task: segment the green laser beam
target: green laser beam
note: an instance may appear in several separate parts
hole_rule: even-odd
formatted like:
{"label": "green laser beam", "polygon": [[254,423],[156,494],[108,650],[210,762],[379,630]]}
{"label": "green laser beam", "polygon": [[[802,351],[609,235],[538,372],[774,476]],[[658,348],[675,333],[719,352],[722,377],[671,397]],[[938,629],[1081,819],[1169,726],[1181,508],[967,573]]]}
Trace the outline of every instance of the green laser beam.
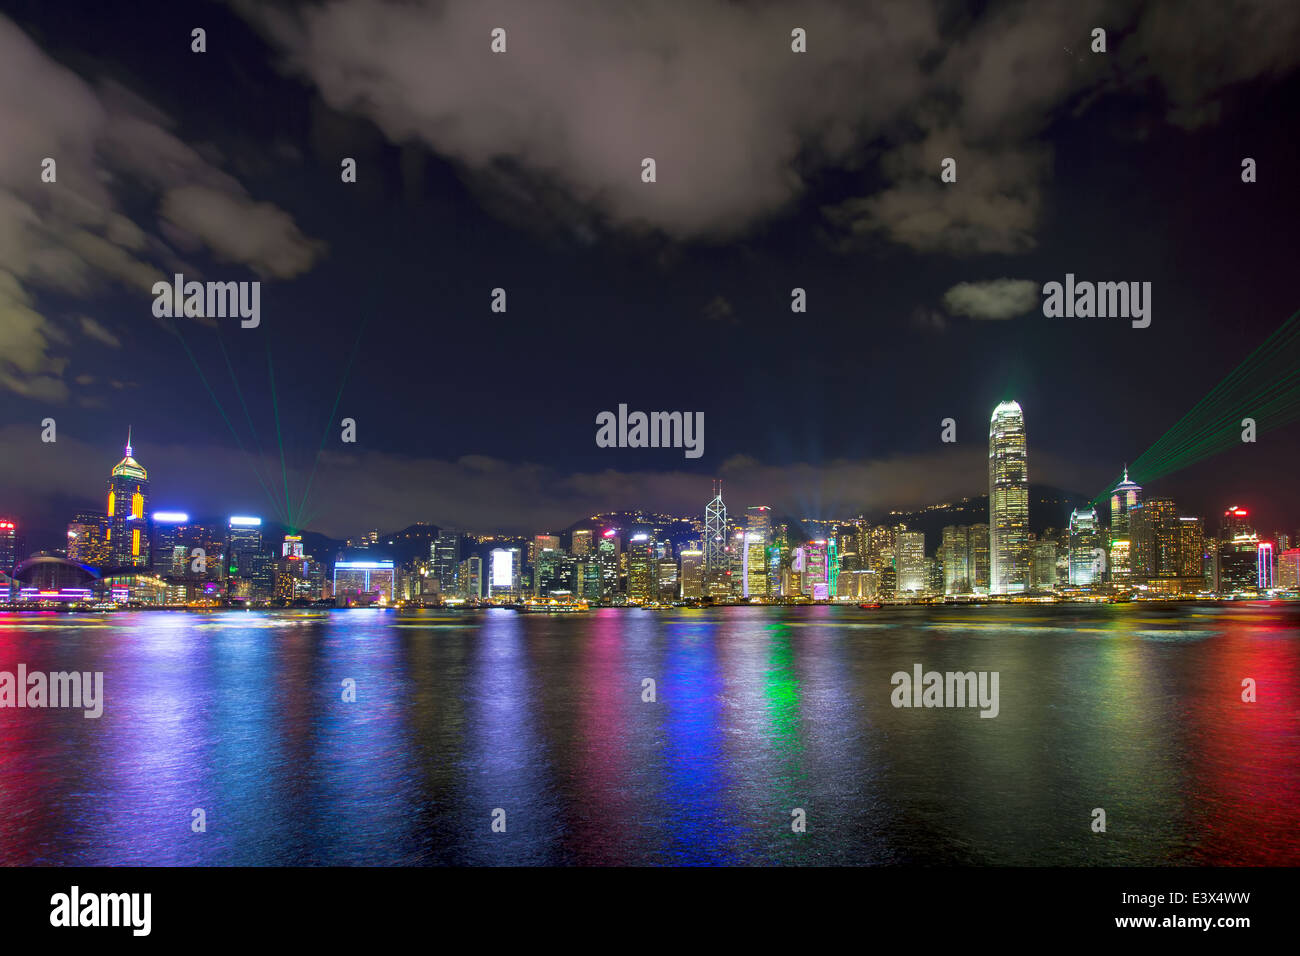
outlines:
{"label": "green laser beam", "polygon": [[308,500],[321,455],[325,446],[340,401],[347,382],[361,342],[363,334],[371,314],[369,311],[364,317],[352,349],[332,407],[326,419],[321,441],[299,506],[300,515]]}
{"label": "green laser beam", "polygon": [[267,349],[268,367],[271,387],[276,429],[276,436],[279,447],[285,496],[286,522],[291,532],[297,531],[293,521],[293,514],[291,509],[283,442],[281,435],[280,419],[278,409],[278,403],[272,358],[269,343]]}
{"label": "green laser beam", "polygon": [[[183,335],[180,330],[178,323],[172,322],[172,328],[195,369],[196,373],[230,431],[240,449],[245,455],[250,457],[219,400],[209,384]],[[257,471],[253,469],[254,474],[278,515],[278,508],[273,497]]]}

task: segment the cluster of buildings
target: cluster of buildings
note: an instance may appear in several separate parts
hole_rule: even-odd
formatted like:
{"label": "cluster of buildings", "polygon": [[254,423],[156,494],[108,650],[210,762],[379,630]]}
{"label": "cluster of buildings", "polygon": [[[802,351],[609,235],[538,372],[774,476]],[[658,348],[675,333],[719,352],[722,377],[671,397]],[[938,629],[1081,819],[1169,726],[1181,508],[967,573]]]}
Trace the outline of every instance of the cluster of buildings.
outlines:
{"label": "cluster of buildings", "polygon": [[1063,527],[1031,531],[1025,423],[1019,404],[1005,401],[995,408],[990,422],[988,523],[945,526],[937,537],[900,522],[778,520],[770,506],[754,505],[730,514],[717,482],[700,518],[662,515],[597,515],[566,533],[525,536],[475,535],[420,523],[385,539],[375,530],[319,559],[307,552],[301,534],[270,532],[258,516],[235,515],[218,524],[191,521],[186,513],[150,510],[148,471],[134,458],[129,436],[124,457],[110,472],[104,512],[78,512],[68,526],[66,551],[23,556],[16,521],[0,516],[0,602],[182,606],[519,604],[523,602],[653,606],[681,603],[764,603],[1005,600],[1098,600],[1300,596],[1300,532],[1260,535],[1247,509],[1231,505],[1211,531],[1200,516],[1184,514],[1171,497],[1151,496],[1125,474],[1109,495],[1108,515],[1091,506],[1074,509]]}

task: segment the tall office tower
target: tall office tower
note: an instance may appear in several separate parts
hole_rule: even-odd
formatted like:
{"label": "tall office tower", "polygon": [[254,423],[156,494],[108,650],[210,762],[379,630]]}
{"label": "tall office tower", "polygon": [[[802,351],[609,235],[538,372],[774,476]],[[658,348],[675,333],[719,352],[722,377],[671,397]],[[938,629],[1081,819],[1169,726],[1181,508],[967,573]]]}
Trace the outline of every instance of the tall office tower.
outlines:
{"label": "tall office tower", "polygon": [[803,550],[802,575],[801,586],[802,592],[815,600],[824,600],[830,598],[829,584],[828,543],[824,538],[805,543]]}
{"label": "tall office tower", "polygon": [[900,531],[896,537],[894,566],[896,571],[895,592],[898,596],[916,597],[925,593],[927,583],[925,559],[925,543],[924,534],[919,531]]}
{"label": "tall office tower", "polygon": [[703,595],[703,551],[699,549],[685,549],[680,554],[681,567],[680,572],[680,595],[683,600],[699,600]]}
{"label": "tall office tower", "polygon": [[[154,512],[150,517],[152,541],[151,567],[156,574],[167,576],[183,575],[187,552],[185,548],[185,535],[189,526],[189,515],[179,512]],[[70,548],[73,528],[69,527]]]}
{"label": "tall office tower", "polygon": [[1071,514],[1069,526],[1069,584],[1075,587],[1090,587],[1100,584],[1104,578],[1105,555],[1101,528],[1096,510],[1092,507],[1085,510],[1075,508]]}
{"label": "tall office tower", "polygon": [[1050,590],[1055,588],[1057,584],[1057,541],[1051,537],[1034,543],[1032,564],[1031,585],[1035,590]]}
{"label": "tall office tower", "polygon": [[227,528],[225,548],[225,570],[230,577],[250,578],[254,567],[258,562],[255,556],[262,552],[261,518],[254,516],[230,516]]}
{"label": "tall office tower", "polygon": [[1284,532],[1276,531],[1272,536],[1278,552],[1279,556],[1292,548],[1292,536]]}
{"label": "tall office tower", "polygon": [[763,535],[765,539],[770,536],[771,526],[771,508],[767,506],[749,506],[746,510],[746,531],[752,532]]}
{"label": "tall office tower", "polygon": [[1111,536],[1127,537],[1129,530],[1128,511],[1141,501],[1142,488],[1130,480],[1125,464],[1122,481],[1111,491],[1110,503]]}
{"label": "tall office tower", "polygon": [[726,508],[721,495],[721,481],[714,481],[715,496],[705,507],[705,527],[703,544],[705,555],[705,581],[706,593],[712,596],[727,596],[730,591],[730,569],[729,532]]}
{"label": "tall office tower", "polygon": [[[105,514],[94,512],[77,512],[68,526],[67,531],[69,560],[78,563],[97,568],[110,567],[111,561],[108,538],[109,523]],[[3,553],[3,522],[0,518],[0,570],[5,570],[2,565]]]}
{"label": "tall office tower", "polygon": [[579,529],[571,533],[571,553],[576,557],[581,557],[586,555],[591,550],[593,534],[590,529]]}
{"label": "tall office tower", "polygon": [[749,530],[744,532],[743,555],[744,559],[742,573],[744,589],[743,596],[750,598],[767,598],[769,594],[768,573],[768,558],[765,532]]}
{"label": "tall office tower", "polygon": [[1255,530],[1252,525],[1247,510],[1234,505],[1227,509],[1223,517],[1221,527],[1220,540],[1230,541],[1241,534],[1253,534]]}
{"label": "tall office tower", "polygon": [[[19,562],[17,554],[17,523],[12,519],[0,517],[0,574],[11,575]],[[71,557],[71,544],[70,546],[70,559],[75,561],[80,559]],[[70,525],[68,537],[72,537]]]}
{"label": "tall office tower", "polygon": [[607,600],[618,591],[619,577],[619,561],[621,546],[621,541],[615,529],[605,529],[596,545],[596,557],[601,569],[601,592],[603,600]]}
{"label": "tall office tower", "polygon": [[883,525],[879,525],[869,529],[869,540],[867,554],[867,567],[878,572],[893,567],[895,544],[895,530]]}
{"label": "tall office tower", "polygon": [[1158,579],[1168,580],[1178,577],[1180,564],[1179,553],[1181,534],[1178,508],[1171,497],[1153,497],[1137,503],[1128,511],[1131,546],[1131,573],[1133,581],[1150,583]]}
{"label": "tall office tower", "polygon": [[660,558],[655,563],[655,572],[656,582],[655,599],[662,603],[669,603],[677,600],[679,587],[677,562],[670,558]]}
{"label": "tall office tower", "polygon": [[533,593],[539,597],[548,597],[558,592],[573,594],[577,589],[575,560],[560,550],[545,548],[538,553],[534,567],[534,582]]}
{"label": "tall office tower", "polygon": [[511,602],[518,601],[522,593],[522,564],[520,550],[516,548],[495,548],[490,553],[490,567],[488,585],[488,593],[491,599],[496,601]]}
{"label": "tall office tower", "polygon": [[990,561],[991,555],[989,526],[981,523],[970,526],[969,537],[970,548],[969,552],[970,558],[971,589],[974,594],[990,594]]}
{"label": "tall office tower", "polygon": [[1279,553],[1277,557],[1276,570],[1276,583],[1279,588],[1293,592],[1300,591],[1300,548],[1290,548]]}
{"label": "tall office tower", "polygon": [[636,533],[629,539],[628,558],[628,585],[627,590],[628,600],[635,603],[645,603],[651,599],[654,585],[654,538],[646,533]]}
{"label": "tall office tower", "polygon": [[1204,532],[1202,518],[1190,516],[1179,517],[1178,576],[1187,578],[1190,585],[1194,580],[1203,579],[1204,569]]}
{"label": "tall office tower", "polygon": [[482,598],[482,558],[478,555],[471,555],[459,563],[457,570],[457,593],[467,600],[476,601]]}
{"label": "tall office tower", "polygon": [[547,549],[558,551],[560,547],[560,540],[558,535],[546,534],[536,534],[529,543],[527,551],[527,562],[530,567],[535,566],[540,551]]}
{"label": "tall office tower", "polygon": [[430,545],[431,576],[437,580],[439,593],[450,595],[458,592],[457,574],[461,562],[460,555],[462,536],[458,531],[442,530]]}
{"label": "tall office tower", "polygon": [[576,592],[579,598],[591,602],[597,602],[601,600],[601,567],[592,551],[579,558],[574,558],[575,566]]}
{"label": "tall office tower", "polygon": [[990,594],[1015,594],[1028,590],[1031,558],[1029,542],[1029,517],[1026,437],[1023,413],[1016,401],[1002,402],[995,408],[990,421],[989,442],[990,564]]}
{"label": "tall office tower", "polygon": [[110,524],[108,531],[111,564],[120,567],[147,567],[150,555],[146,517],[149,493],[148,471],[134,459],[129,429],[124,458],[112,469],[108,485],[107,514]]}
{"label": "tall office tower", "polygon": [[944,563],[944,577],[943,594],[948,595],[965,594],[972,590],[970,580],[970,555],[969,528],[964,526],[945,526],[942,531],[942,544]]}
{"label": "tall office tower", "polygon": [[1271,589],[1275,587],[1275,576],[1273,562],[1273,546],[1271,542],[1260,541],[1258,545],[1258,561],[1257,565],[1258,575],[1258,586],[1260,590]]}

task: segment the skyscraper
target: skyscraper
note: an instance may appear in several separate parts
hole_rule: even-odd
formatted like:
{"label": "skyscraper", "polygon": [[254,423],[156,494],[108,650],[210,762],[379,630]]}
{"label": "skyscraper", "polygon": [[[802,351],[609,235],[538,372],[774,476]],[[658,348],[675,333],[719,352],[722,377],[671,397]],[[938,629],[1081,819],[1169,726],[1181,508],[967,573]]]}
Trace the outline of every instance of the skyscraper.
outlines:
{"label": "skyscraper", "polygon": [[896,595],[901,596],[918,596],[925,592],[928,585],[925,560],[925,543],[924,534],[919,531],[899,531],[896,537],[896,555],[895,559],[896,579]]}
{"label": "skyscraper", "polygon": [[592,531],[589,529],[579,529],[571,533],[571,553],[576,557],[581,557],[587,554],[591,550],[592,542]]}
{"label": "skyscraper", "polygon": [[731,557],[729,549],[727,511],[721,495],[721,481],[714,481],[715,496],[705,507],[705,527],[703,539],[705,578],[705,593],[712,596],[729,596],[730,588],[729,582]]}
{"label": "skyscraper", "polygon": [[438,582],[439,594],[450,595],[457,593],[457,573],[460,563],[461,534],[450,530],[441,530],[438,536],[431,544],[431,574]]}
{"label": "skyscraper", "polygon": [[1026,436],[1022,409],[1015,401],[1001,402],[992,413],[989,432],[990,594],[1015,594],[1028,590],[1031,559],[1029,520]]}
{"label": "skyscraper", "polygon": [[1128,511],[1141,501],[1142,488],[1130,480],[1125,464],[1122,481],[1112,490],[1110,498],[1111,520],[1111,529],[1112,535],[1127,537],[1129,530]]}
{"label": "skyscraper", "polygon": [[1096,509],[1076,509],[1071,514],[1069,528],[1069,584],[1075,587],[1090,587],[1101,583],[1105,564],[1101,530]]}
{"label": "skyscraper", "polygon": [[149,494],[148,471],[134,459],[129,429],[124,458],[112,469],[108,485],[107,516],[109,520],[108,539],[111,563],[115,566],[148,567],[150,550],[146,517]]}
{"label": "skyscraper", "polygon": [[5,518],[0,518],[0,574],[11,575],[18,562],[17,557],[17,529],[15,521]]}
{"label": "skyscraper", "polygon": [[970,552],[969,528],[964,526],[947,526],[942,529],[942,547],[944,559],[944,595],[954,595],[968,593],[972,590],[970,578]]}

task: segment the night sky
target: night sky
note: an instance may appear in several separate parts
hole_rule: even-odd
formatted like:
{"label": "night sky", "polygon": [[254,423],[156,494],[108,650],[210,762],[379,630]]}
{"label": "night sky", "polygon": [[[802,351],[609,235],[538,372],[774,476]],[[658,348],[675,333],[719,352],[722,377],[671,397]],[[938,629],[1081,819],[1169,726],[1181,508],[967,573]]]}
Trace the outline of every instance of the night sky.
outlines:
{"label": "night sky", "polygon": [[[22,521],[33,547],[54,545],[73,509],[98,507],[131,425],[136,456],[150,471],[153,507],[209,515],[284,510],[337,538],[422,521],[486,531],[540,532],[616,508],[700,514],[718,476],[733,512],[761,502],[793,516],[842,517],[986,492],[987,423],[996,402],[1015,398],[1025,410],[1031,481],[1096,495],[1298,308],[1300,6],[1292,2],[1147,4],[531,3],[0,3],[0,512]],[[1149,485],[1215,526],[1229,503],[1251,506],[1264,533],[1300,526],[1295,494],[1300,426],[1294,423]],[[261,280],[261,326],[242,330],[237,319],[156,320],[150,286],[178,271],[197,280]],[[1041,286],[1069,274],[1085,280],[1152,282],[1152,323],[1043,317]],[[598,449],[594,417],[623,403],[633,410],[703,411],[704,456],[673,449]],[[957,419],[957,444],[940,443],[940,421]],[[1107,53],[1089,52],[1092,28],[1107,29]],[[57,159],[57,183],[40,182],[41,158]],[[958,182],[940,183],[940,161],[957,159]],[[807,290],[808,313],[791,314],[793,287]],[[357,159],[357,183],[340,182],[342,158]],[[356,419],[357,443],[340,442],[341,418]],[[641,158],[656,158],[657,183],[641,182]],[[807,30],[807,54],[790,51],[792,28]],[[1242,183],[1242,157],[1257,160],[1258,182]],[[507,53],[489,50],[495,26],[507,29]],[[207,53],[191,52],[192,28],[206,29]],[[42,419],[57,420],[57,442],[41,443]],[[507,290],[508,312],[489,310],[495,287]]]}

